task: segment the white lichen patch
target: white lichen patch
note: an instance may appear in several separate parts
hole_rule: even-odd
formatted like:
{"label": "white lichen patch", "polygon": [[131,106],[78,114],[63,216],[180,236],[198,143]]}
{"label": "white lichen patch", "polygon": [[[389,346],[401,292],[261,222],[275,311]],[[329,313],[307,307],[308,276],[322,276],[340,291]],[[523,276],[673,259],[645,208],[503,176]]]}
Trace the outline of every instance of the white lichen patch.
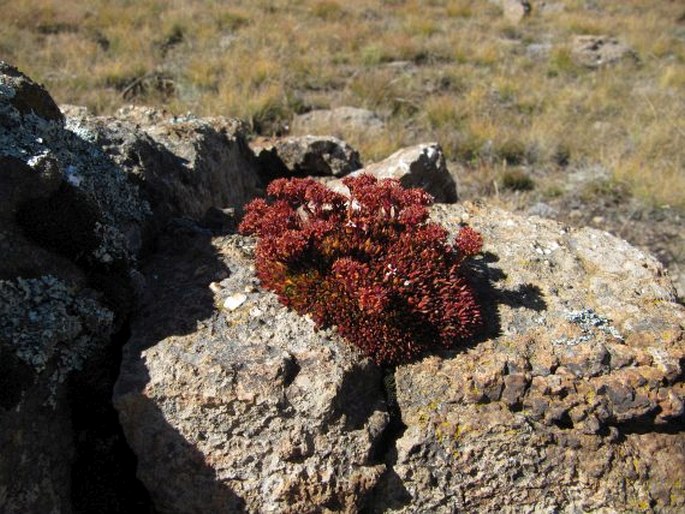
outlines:
{"label": "white lichen patch", "polygon": [[596,331],[609,335],[619,341],[624,341],[624,339],[615,327],[612,325],[610,320],[598,314],[592,309],[585,309],[578,311],[572,311],[567,314],[566,319],[571,323],[579,326],[583,334],[573,339],[564,338],[554,342],[557,344],[563,344],[572,346],[592,340],[595,336]]}

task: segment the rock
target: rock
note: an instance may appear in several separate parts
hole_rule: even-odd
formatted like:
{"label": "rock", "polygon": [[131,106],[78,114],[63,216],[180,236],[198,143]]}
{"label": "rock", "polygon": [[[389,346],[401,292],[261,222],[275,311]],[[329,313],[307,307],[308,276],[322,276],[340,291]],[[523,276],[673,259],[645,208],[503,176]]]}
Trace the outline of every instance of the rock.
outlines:
{"label": "rock", "polygon": [[[418,145],[400,150],[382,161],[367,166],[351,174],[352,176],[364,173],[370,174],[380,179],[385,178],[391,178],[399,180],[404,187],[420,187],[432,195],[437,203],[451,203],[457,200],[456,184],[447,168],[442,148],[436,142]],[[347,193],[347,188],[339,181],[334,180],[325,182],[328,186],[337,191]]]}
{"label": "rock", "polygon": [[385,128],[385,124],[377,114],[369,110],[346,106],[330,109],[315,110],[296,116],[293,121],[292,126],[293,131],[300,134],[333,134],[341,138],[350,133],[377,134]]}
{"label": "rock", "polygon": [[342,140],[329,136],[301,136],[270,140],[263,140],[254,142],[250,145],[260,164],[263,179],[267,182],[279,177],[332,176],[340,177],[361,168],[359,153]]}
{"label": "rock", "polygon": [[575,63],[579,65],[591,68],[596,68],[615,63],[627,59],[638,60],[637,54],[628,46],[621,42],[616,38],[604,35],[578,35],[573,38],[571,46],[571,56]]}
{"label": "rock", "polygon": [[[389,420],[381,384],[381,371],[348,347],[331,330],[314,331],[312,322],[283,308],[272,294],[256,289],[252,268],[252,241],[236,236],[213,239],[213,251],[199,252],[193,241],[204,236],[197,232],[186,235],[170,234],[179,246],[154,260],[144,272],[155,277],[142,310],[146,313],[133,322],[132,337],[125,348],[121,375],[113,398],[128,440],[138,457],[138,475],[148,488],[159,511],[172,513],[205,512],[308,512],[314,509],[357,513],[385,468],[375,457]],[[226,268],[218,270],[205,269],[216,253]],[[206,305],[202,315],[191,312],[199,305]],[[233,308],[219,309],[228,300]],[[205,270],[199,274],[187,273],[192,269]]]}
{"label": "rock", "polygon": [[135,480],[121,471],[129,457],[120,427],[111,421],[115,417],[110,401],[114,378],[111,372],[117,365],[117,337],[146,281],[136,268],[144,248],[150,248],[158,230],[173,216],[201,217],[214,227],[228,226],[229,214],[217,208],[239,207],[257,192],[258,179],[253,157],[236,122],[222,119],[167,119],[142,109],[130,111],[126,119],[90,117],[86,110],[68,106],[69,117],[66,121],[47,92],[8,64],[0,63],[0,296],[0,502],[0,512],[92,512],[104,504],[124,513],[139,505]]}
{"label": "rock", "polygon": [[[84,435],[83,423],[77,429],[73,420],[82,408],[93,407],[82,400],[101,378],[101,370],[92,375],[94,363],[108,355],[114,333],[120,328],[133,302],[131,275],[136,257],[141,248],[144,222],[150,214],[149,205],[124,172],[102,154],[101,149],[67,129],[61,113],[47,92],[8,64],[0,63],[0,272],[0,445],[0,512],[72,512],[73,463],[80,458],[80,437]],[[80,392],[71,390],[76,376],[88,387]]]}
{"label": "rock", "polygon": [[91,117],[80,113],[67,119],[67,126],[75,132],[97,143],[111,159],[132,175],[144,190],[161,224],[173,216],[188,216],[199,220],[210,208],[240,208],[257,194],[260,188],[257,165],[245,139],[245,126],[238,120],[223,118],[172,117],[163,111],[145,107],[128,107],[120,109],[115,117]]}
{"label": "rock", "polygon": [[[382,372],[360,357],[331,330],[314,331],[312,323],[279,305],[272,294],[257,290],[252,265],[253,240],[233,236],[212,239],[212,247],[199,252],[196,241],[208,236],[189,226],[167,237],[175,242],[144,271],[155,280],[133,326],[133,336],[127,347],[114,399],[131,446],[138,455],[140,477],[150,490],[158,509],[167,512],[293,512],[335,509],[346,512],[497,512],[546,511],[680,511],[685,504],[680,485],[685,478],[685,384],[683,380],[685,309],[674,301],[674,290],[659,262],[611,235],[591,228],[573,230],[551,220],[519,216],[482,205],[436,205],[431,216],[455,234],[464,221],[484,233],[485,256],[471,267],[473,283],[484,305],[487,327],[480,339],[458,350],[430,356],[396,368],[392,387],[381,385]],[[233,310],[220,308],[229,298],[239,298]],[[211,264],[218,254],[222,265]]]}
{"label": "rock", "polygon": [[[675,512],[685,508],[682,484],[685,479],[685,437],[683,433],[685,384],[683,380],[685,309],[674,301],[673,287],[659,262],[609,234],[592,229],[572,230],[550,220],[522,217],[487,207],[437,205],[432,217],[454,231],[463,220],[482,232],[485,240],[485,260],[474,272],[491,277],[493,290],[484,287],[481,294],[497,305],[490,315],[490,338],[452,355],[434,356],[396,370],[396,396],[406,430],[396,443],[398,454],[393,472],[409,494],[398,512],[500,512],[521,512],[624,511]],[[380,494],[371,511],[382,512],[393,498]]]}
{"label": "rock", "polygon": [[45,120],[59,123],[63,122],[63,116],[59,108],[46,90],[41,85],[37,84],[23,74],[18,69],[3,61],[0,61],[0,94],[7,103],[15,110],[22,115],[33,114]]}
{"label": "rock", "polygon": [[523,18],[529,15],[532,9],[530,3],[526,0],[502,0],[501,4],[505,18],[511,23],[517,24],[521,22]]}
{"label": "rock", "polygon": [[0,281],[0,447],[0,511],[9,514],[32,512],[71,512],[71,466],[75,453],[71,414],[66,396],[68,378],[86,365],[87,361],[109,344],[115,316],[88,289],[70,285],[52,275],[37,278]]}

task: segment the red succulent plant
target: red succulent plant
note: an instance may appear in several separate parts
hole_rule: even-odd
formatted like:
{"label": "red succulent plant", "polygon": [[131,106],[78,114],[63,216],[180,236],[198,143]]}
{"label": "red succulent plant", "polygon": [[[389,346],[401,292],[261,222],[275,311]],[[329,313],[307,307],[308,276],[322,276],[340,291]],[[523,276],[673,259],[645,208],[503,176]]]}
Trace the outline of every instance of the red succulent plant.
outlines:
{"label": "red succulent plant", "polygon": [[343,336],[379,364],[396,364],[409,361],[426,350],[449,347],[472,336],[481,325],[481,312],[471,287],[463,275],[464,261],[482,250],[482,236],[470,227],[463,227],[451,245],[446,229],[429,220],[428,206],[433,198],[421,189],[405,189],[394,179],[379,180],[366,174],[342,179],[351,192],[349,197],[335,192],[311,179],[279,179],[272,182],[266,191],[272,200],[256,199],[246,206],[246,214],[239,228],[242,234],[259,236],[256,252],[256,272],[263,286],[275,292],[282,303],[302,314],[310,314],[318,327],[336,326]]}

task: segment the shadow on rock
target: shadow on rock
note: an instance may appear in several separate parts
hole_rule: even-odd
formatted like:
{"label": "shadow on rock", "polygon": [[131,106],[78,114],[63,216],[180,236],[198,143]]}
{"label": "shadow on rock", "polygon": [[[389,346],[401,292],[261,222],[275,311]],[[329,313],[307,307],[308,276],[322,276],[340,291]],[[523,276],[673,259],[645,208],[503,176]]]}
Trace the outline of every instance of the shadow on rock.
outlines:
{"label": "shadow on rock", "polygon": [[[152,444],[165,444],[163,449],[138,452],[138,476],[151,492],[155,506],[160,512],[201,512],[206,506],[212,506],[212,512],[244,513],[245,502],[229,488],[216,479],[215,470],[205,462],[205,456],[167,421],[155,401],[145,396],[144,389],[149,386],[150,377],[141,352],[171,337],[185,335],[198,331],[198,326],[210,319],[217,310],[209,284],[228,278],[230,271],[220,258],[212,244],[212,238],[230,228],[231,222],[215,213],[201,225],[189,219],[177,218],[170,221],[162,235],[157,239],[152,259],[141,267],[146,279],[145,296],[140,303],[141,309],[132,316],[132,337],[124,348],[123,366],[114,394],[114,403],[130,444],[134,448],[142,448],[151,443],[144,434],[151,431],[160,435],[152,439]],[[186,485],[160,483],[159,477],[170,474]],[[164,462],[153,461],[161,453],[168,455]],[[158,475],[153,471],[162,465],[166,471]],[[143,445],[137,438],[146,439]],[[134,420],[125,419],[133,414]]]}
{"label": "shadow on rock", "polygon": [[547,308],[541,289],[536,284],[521,284],[513,289],[500,289],[496,284],[506,279],[506,274],[493,264],[499,261],[499,257],[491,252],[486,252],[481,256],[467,263],[464,274],[468,277],[470,284],[474,291],[481,309],[483,325],[474,337],[461,343],[455,348],[450,350],[437,352],[441,357],[450,358],[485,341],[493,339],[502,334],[499,306],[504,305],[517,309],[527,309],[539,312]]}
{"label": "shadow on rock", "polygon": [[221,260],[211,243],[214,232],[188,219],[176,218],[171,221],[164,232],[157,240],[153,259],[142,267],[146,282],[146,287],[141,309],[133,317],[132,322],[136,351],[142,351],[172,335],[185,335],[196,331],[198,322],[209,319],[216,310],[212,293],[209,287],[209,283],[221,281],[230,275],[230,271]]}
{"label": "shadow on rock", "polygon": [[[196,513],[211,512],[219,514],[240,514],[246,512],[245,501],[218,480],[214,469],[205,462],[205,456],[197,449],[178,431],[168,424],[161,410],[150,400],[141,395],[129,395],[119,401],[135,403],[127,406],[127,411],[140,413],[143,418],[136,421],[138,425],[165,434],[150,441],[154,445],[163,443],[164,461],[159,461],[156,457],[163,450],[153,449],[138,456],[139,468],[138,478],[148,486],[157,512],[170,513]],[[177,477],[172,481],[164,481],[162,477]],[[155,472],[163,467],[163,472]],[[179,482],[184,485],[179,488]]]}
{"label": "shadow on rock", "polygon": [[475,343],[501,336],[501,322],[498,310],[498,305],[506,305],[513,308],[521,308],[540,312],[547,308],[540,288],[533,284],[520,284],[514,289],[501,289],[496,287],[497,283],[506,279],[506,274],[500,269],[492,265],[500,260],[494,253],[486,252],[481,258],[473,261],[468,268],[472,278],[472,284],[482,307],[483,313],[484,326]]}

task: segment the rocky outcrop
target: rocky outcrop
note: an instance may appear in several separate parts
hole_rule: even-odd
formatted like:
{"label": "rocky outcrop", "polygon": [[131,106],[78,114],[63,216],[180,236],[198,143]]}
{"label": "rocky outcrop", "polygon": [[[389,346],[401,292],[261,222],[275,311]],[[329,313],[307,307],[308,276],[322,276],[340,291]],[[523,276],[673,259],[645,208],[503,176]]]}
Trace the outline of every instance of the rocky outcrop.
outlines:
{"label": "rocky outcrop", "polygon": [[573,38],[571,46],[571,57],[576,64],[590,68],[597,68],[616,63],[620,61],[630,59],[634,61],[638,60],[637,54],[627,45],[621,42],[616,38],[605,35],[578,35]]}
{"label": "rocky outcrop", "polygon": [[[0,293],[0,477],[0,511],[10,513],[87,511],[102,502],[130,511],[120,493],[135,487],[132,483],[109,484],[99,468],[90,477],[76,472],[100,467],[125,444],[117,426],[107,420],[109,433],[92,435],[101,421],[114,414],[110,402],[113,380],[109,373],[116,364],[116,340],[145,281],[137,268],[138,259],[151,244],[159,228],[173,216],[201,217],[211,207],[239,207],[255,194],[257,179],[251,155],[237,126],[228,120],[156,120],[142,128],[142,120],[91,117],[82,109],[70,108],[67,120],[46,91],[15,68],[0,61]],[[91,480],[82,494],[74,480]]]}
{"label": "rocky outcrop", "polygon": [[[385,469],[377,457],[388,418],[383,392],[381,371],[340,342],[333,331],[313,331],[313,322],[281,307],[273,295],[258,289],[252,266],[252,241],[238,236],[215,238],[210,251],[200,252],[204,233],[183,228],[167,236],[178,243],[151,262],[146,274],[157,278],[150,283],[144,314],[134,322],[132,338],[127,345],[114,401],[128,439],[138,456],[138,474],[149,489],[158,509],[168,513],[301,512],[323,511],[357,512]],[[207,268],[213,254],[219,254],[220,267]],[[193,312],[204,304],[204,315]]]}
{"label": "rocky outcrop", "polygon": [[361,168],[361,163],[359,153],[343,141],[335,137],[327,136],[309,136],[305,136],[255,141],[251,145],[259,163],[263,180],[267,182],[275,178],[282,177],[332,176],[338,177],[343,176]]}
{"label": "rocky outcrop", "polygon": [[[236,236],[213,239],[211,255],[219,254],[222,267],[210,269],[191,243],[172,233],[179,250],[152,263],[145,274],[158,277],[136,323],[127,349],[115,400],[128,438],[139,457],[139,473],[162,510],[172,512],[308,512],[312,511],[375,512],[527,512],[607,510],[677,511],[685,505],[680,485],[685,477],[683,307],[674,302],[674,290],[657,261],[606,233],[591,229],[572,230],[552,221],[522,217],[489,207],[438,205],[432,216],[454,233],[463,221],[482,231],[486,241],[484,257],[471,268],[472,279],[486,310],[487,328],[478,341],[457,350],[427,357],[394,370],[394,380],[382,380],[381,371],[358,357],[334,331],[314,331],[309,320],[289,312],[257,287],[250,264],[253,241]],[[187,309],[204,303],[206,309],[201,317]],[[191,231],[192,238],[209,237]]]}
{"label": "rocky outcrop", "polygon": [[[437,203],[452,203],[457,201],[456,183],[447,168],[445,159],[441,146],[436,143],[429,143],[401,149],[382,161],[371,164],[358,171],[351,173],[351,177],[361,174],[370,174],[380,179],[387,178],[397,179],[405,187],[416,187],[424,189],[432,195]],[[325,181],[331,189],[344,193],[348,192],[346,187],[339,180]]]}
{"label": "rocky outcrop", "polygon": [[[0,62],[0,458],[0,512],[52,512],[137,512],[144,503],[126,496],[140,485],[130,477],[103,473],[103,462],[128,452],[121,434],[94,425],[116,426],[110,401],[119,344],[128,339],[114,397],[122,426],[137,457],[138,472],[160,512],[475,512],[682,511],[685,507],[685,314],[662,267],[652,258],[611,235],[592,229],[571,229],[553,221],[515,215],[484,205],[436,205],[431,216],[455,234],[464,221],[483,233],[486,252],[468,268],[487,320],[485,332],[467,345],[386,371],[361,358],[333,329],[315,331],[309,318],[296,316],[258,287],[252,263],[254,240],[218,232],[230,225],[226,217],[265,185],[240,123],[222,118],[173,117],[154,109],[128,108],[111,117],[93,117],[81,108],[66,107],[66,120],[46,91],[11,66]],[[428,190],[440,202],[454,202],[457,191],[438,145],[422,145],[401,151],[363,171]],[[141,266],[139,258],[154,246],[155,252]],[[127,317],[135,304],[129,340]]]}
{"label": "rocky outcrop", "polygon": [[75,453],[68,380],[104,352],[132,302],[131,265],[140,246],[143,223],[150,209],[135,185],[126,180],[125,174],[93,146],[65,128],[64,119],[46,90],[3,62],[0,68],[0,291],[0,432],[0,512],[71,512],[71,466]]}

